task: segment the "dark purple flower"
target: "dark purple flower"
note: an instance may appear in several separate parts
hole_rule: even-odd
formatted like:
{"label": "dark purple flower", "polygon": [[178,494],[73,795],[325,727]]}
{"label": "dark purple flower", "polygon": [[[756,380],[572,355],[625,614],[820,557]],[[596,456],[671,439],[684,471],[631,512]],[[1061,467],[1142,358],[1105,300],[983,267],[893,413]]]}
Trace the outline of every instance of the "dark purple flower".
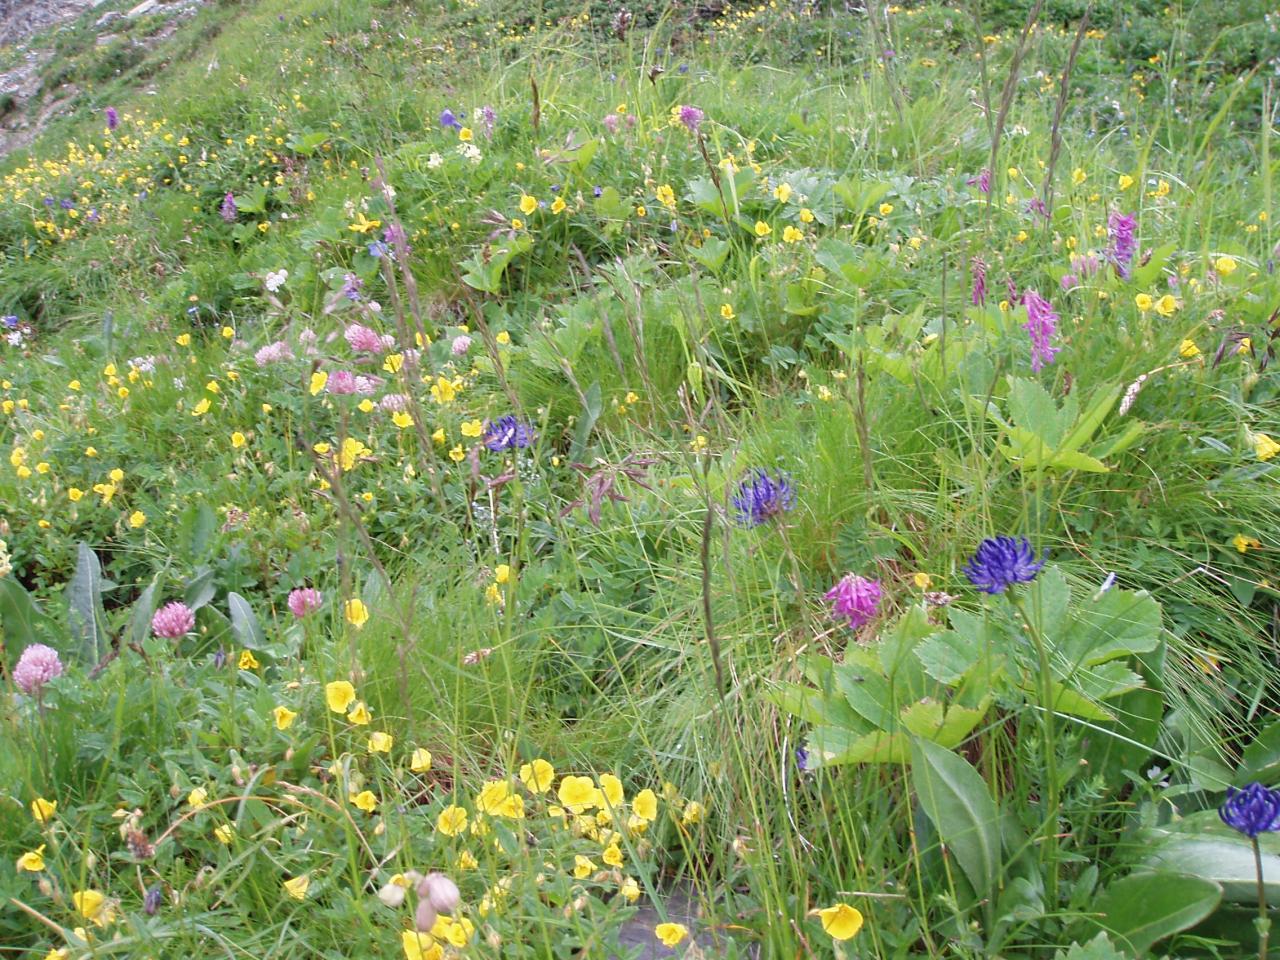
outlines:
{"label": "dark purple flower", "polygon": [[1219,809],[1219,816],[1225,824],[1254,840],[1260,833],[1280,830],[1280,791],[1269,789],[1257,782],[1253,782],[1242,789],[1228,787],[1226,799]]}
{"label": "dark purple flower", "polygon": [[689,70],[689,66],[686,64],[682,64],[677,68],[677,72],[682,75],[687,73]]}
{"label": "dark purple flower", "polygon": [[60,201],[59,204],[62,209],[67,210],[73,209],[75,205],[73,199],[68,198]]}
{"label": "dark purple flower", "polygon": [[163,889],[159,884],[155,884],[148,889],[144,897],[144,912],[149,916],[153,916],[156,914],[163,902]]}
{"label": "dark purple flower", "polygon": [[1136,249],[1136,244],[1134,235],[1136,227],[1136,214],[1124,215],[1113,211],[1108,218],[1109,245],[1106,254],[1107,258],[1115,267],[1117,274],[1123,279],[1128,279],[1130,275],[1130,264]]}
{"label": "dark purple flower", "polygon": [[385,241],[375,240],[367,244],[368,255],[374,258],[379,258],[385,255],[389,252],[389,246]]}
{"label": "dark purple flower", "polygon": [[115,108],[109,106],[104,110],[106,124],[109,131],[113,131],[118,127],[119,121],[119,115]]}
{"label": "dark purple flower", "polygon": [[1026,213],[1036,213],[1044,219],[1048,220],[1050,216],[1047,207],[1041,198],[1035,198],[1027,202],[1025,209]]}
{"label": "dark purple flower", "polygon": [[232,223],[236,220],[238,212],[234,196],[231,192],[227,192],[221,205],[220,210],[220,214],[223,220],[228,223]]}
{"label": "dark purple flower", "polygon": [[483,436],[485,446],[491,451],[497,452],[517,448],[528,448],[534,439],[532,429],[512,415],[506,415],[497,420],[486,423]]}
{"label": "dark purple flower", "polygon": [[975,306],[981,306],[985,305],[987,293],[986,280],[986,265],[984,261],[978,258],[972,258],[971,265],[973,276],[973,286],[971,296],[971,303]]}
{"label": "dark purple flower", "polygon": [[444,128],[460,129],[463,124],[454,113],[451,109],[446,108],[441,113],[439,117],[439,124]]}
{"label": "dark purple flower", "polygon": [[976,588],[989,594],[997,594],[1016,583],[1031,582],[1045,563],[1045,558],[1037,562],[1029,541],[1025,537],[1019,538],[1000,536],[983,540],[974,554],[963,569],[965,575]]}
{"label": "dark purple flower", "polygon": [[1007,299],[1011,306],[1017,305],[1021,302],[1021,298],[1018,292],[1016,285],[1010,275],[1006,280]]}
{"label": "dark purple flower", "polygon": [[989,194],[991,183],[991,173],[989,169],[984,169],[976,176],[966,180],[966,184],[972,186],[976,185],[980,192],[984,194]]}
{"label": "dark purple flower", "polygon": [[1033,372],[1038,372],[1045,364],[1052,363],[1060,348],[1053,346],[1051,342],[1056,332],[1058,317],[1050,303],[1033,290],[1027,290],[1023,297],[1023,302],[1027,310],[1028,320],[1023,326],[1031,339],[1032,359],[1031,365]]}
{"label": "dark purple flower", "polygon": [[704,112],[695,106],[689,105],[682,105],[678,108],[677,117],[679,122],[691,133],[698,134],[699,127],[705,116]]}
{"label": "dark purple flower", "polygon": [[603,189],[600,185],[593,186],[593,197],[598,198],[602,197]]}
{"label": "dark purple flower", "polygon": [[798,747],[795,752],[797,767],[799,771],[804,772],[808,770],[809,755],[807,750],[803,747]]}
{"label": "dark purple flower", "polygon": [[765,469],[757,468],[738,484],[737,493],[730,499],[735,508],[738,522],[745,526],[755,527],[780,514],[793,508],[796,499],[790,476],[786,472],[778,471],[771,475]]}
{"label": "dark purple flower", "polygon": [[54,197],[50,196],[45,196],[42,201],[45,206],[51,208],[55,205],[56,202]]}

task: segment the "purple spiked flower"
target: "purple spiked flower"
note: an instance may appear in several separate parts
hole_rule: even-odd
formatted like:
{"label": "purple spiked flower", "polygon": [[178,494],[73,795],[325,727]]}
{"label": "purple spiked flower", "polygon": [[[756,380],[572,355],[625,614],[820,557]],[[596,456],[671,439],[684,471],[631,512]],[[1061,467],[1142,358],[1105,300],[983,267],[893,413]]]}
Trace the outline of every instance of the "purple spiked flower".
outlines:
{"label": "purple spiked flower", "polygon": [[533,433],[530,427],[511,415],[507,415],[485,425],[483,438],[486,447],[492,452],[529,447],[533,440]]}
{"label": "purple spiked flower", "polygon": [[1049,301],[1045,300],[1034,290],[1029,290],[1024,293],[1023,301],[1027,311],[1028,319],[1023,326],[1031,339],[1032,353],[1031,365],[1033,372],[1038,372],[1046,363],[1052,363],[1060,348],[1053,346],[1051,340],[1056,332],[1058,317]]}
{"label": "purple spiked flower", "polygon": [[832,589],[825,594],[825,598],[833,601],[832,615],[836,618],[847,618],[851,629],[860,628],[875,617],[882,594],[882,589],[879,582],[850,573],[845,575]]}
{"label": "purple spiked flower", "polygon": [[32,696],[38,694],[43,685],[63,673],[63,666],[56,650],[44,644],[34,643],[25,648],[13,670],[13,681],[23,693]]}
{"label": "purple spiked flower", "polygon": [[108,106],[104,112],[106,125],[109,131],[113,131],[119,126],[119,115],[115,108]]}
{"label": "purple spiked flower", "polygon": [[230,223],[234,222],[237,217],[238,211],[234,196],[231,192],[227,192],[222,203],[219,211],[222,218],[225,222]]}
{"label": "purple spiked flower", "polygon": [[1225,824],[1254,840],[1260,833],[1280,830],[1280,791],[1269,789],[1255,781],[1242,789],[1228,787],[1226,799],[1219,809],[1219,816]]}
{"label": "purple spiked flower", "polygon": [[1128,279],[1130,275],[1130,264],[1136,249],[1134,234],[1136,227],[1136,214],[1124,215],[1113,211],[1108,218],[1109,246],[1107,250],[1107,258],[1114,264],[1117,274],[1123,279]]}
{"label": "purple spiked flower", "polygon": [[789,474],[779,471],[772,474],[762,468],[756,468],[738,484],[737,493],[730,499],[735,508],[738,522],[744,526],[755,527],[780,514],[793,508],[795,500],[795,495]]}
{"label": "purple spiked flower", "polygon": [[972,258],[971,265],[973,276],[973,287],[971,295],[971,303],[976,306],[983,306],[986,301],[987,292],[986,281],[986,265],[984,261],[978,258]]}
{"label": "purple spiked flower", "polygon": [[994,538],[984,539],[963,569],[965,575],[976,588],[989,594],[1001,593],[1010,586],[1016,583],[1033,581],[1046,562],[1043,558],[1038,563],[1029,541],[1024,537],[1018,538],[1001,536]]}
{"label": "purple spiked flower", "polygon": [[972,186],[976,186],[982,194],[989,194],[991,183],[991,171],[988,169],[984,169],[976,176],[966,180],[966,184]]}

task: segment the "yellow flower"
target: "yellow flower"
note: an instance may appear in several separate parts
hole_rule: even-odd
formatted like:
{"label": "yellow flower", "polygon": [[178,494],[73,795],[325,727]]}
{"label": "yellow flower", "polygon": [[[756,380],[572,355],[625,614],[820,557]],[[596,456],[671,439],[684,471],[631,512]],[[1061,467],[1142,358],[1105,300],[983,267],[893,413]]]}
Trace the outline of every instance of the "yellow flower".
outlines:
{"label": "yellow flower", "polygon": [[762,238],[769,236],[772,231],[770,225],[763,221],[757,220],[754,227],[754,231],[757,237]]}
{"label": "yellow flower", "polygon": [[439,445],[443,445],[446,441],[446,435],[443,428],[438,428],[431,435],[433,442]]}
{"label": "yellow flower", "polygon": [[519,218],[514,218],[510,221],[512,229],[517,230],[523,229],[525,225],[523,220]]}
{"label": "yellow flower", "polygon": [[464,448],[460,443],[451,448],[448,455],[455,462],[460,462],[465,459],[466,454]]}
{"label": "yellow flower", "polygon": [[705,809],[698,801],[690,801],[685,805],[682,815],[682,822],[688,825],[695,824],[701,821],[705,814]]}
{"label": "yellow flower", "polygon": [[800,221],[806,224],[814,221],[815,216],[810,208],[805,207],[800,210],[799,215]]}
{"label": "yellow flower", "polygon": [[393,374],[398,373],[403,366],[404,358],[402,354],[394,353],[387,356],[384,360],[382,368],[385,372]]}
{"label": "yellow flower", "polygon": [[345,713],[347,709],[355,699],[355,689],[349,681],[340,680],[326,684],[325,691],[327,705],[332,712],[339,713]]}
{"label": "yellow flower", "polygon": [[791,225],[784,226],[782,237],[785,242],[790,244],[801,241],[804,235],[802,231]]}
{"label": "yellow flower", "polygon": [[894,207],[891,203],[880,203],[878,210],[881,217],[887,217],[894,211]]}
{"label": "yellow flower", "polygon": [[146,515],[141,511],[135,511],[129,515],[128,521],[129,526],[134,529],[141,528],[146,522]]}
{"label": "yellow flower", "polygon": [[256,669],[261,665],[254,655],[251,650],[246,649],[241,652],[238,662],[238,669],[247,671]]}
{"label": "yellow flower", "polygon": [[1135,303],[1139,310],[1143,312],[1149,311],[1153,307],[1154,302],[1153,298],[1148,294],[1144,293],[1140,293],[1135,296]]}
{"label": "yellow flower", "polygon": [[503,584],[507,583],[510,579],[510,566],[506,564],[499,564],[495,567],[494,578],[496,583]]}
{"label": "yellow flower", "polygon": [[458,132],[458,137],[460,141],[469,142],[473,139],[473,131],[468,127],[463,126]]}
{"label": "yellow flower", "polygon": [[773,192],[775,198],[782,203],[786,203],[792,195],[793,191],[790,185],[784,182],[778,185]]}
{"label": "yellow flower", "polygon": [[189,333],[185,333],[178,336],[175,342],[180,346],[186,347],[190,345],[192,341],[192,337]]}
{"label": "yellow flower", "polygon": [[220,331],[222,337],[229,340],[234,338],[235,334],[233,327],[223,325]]}
{"label": "yellow flower", "polygon": [[31,809],[33,817],[39,824],[47,824],[56,813],[57,805],[57,801],[50,801],[38,796],[31,804]]}
{"label": "yellow flower", "polygon": [[302,874],[304,875],[284,881],[283,886],[285,892],[289,897],[300,901],[305,899],[309,886],[309,874]]}
{"label": "yellow flower", "polygon": [[347,226],[350,231],[359,233],[363,235],[375,230],[381,226],[381,221],[376,219],[372,220],[367,219],[363,212],[357,212],[356,221]]}
{"label": "yellow flower", "polygon": [[596,865],[587,857],[580,855],[575,855],[575,865],[573,871],[574,877],[578,879],[586,879],[596,869]]}
{"label": "yellow flower", "polygon": [[20,872],[41,872],[46,868],[43,856],[46,845],[42,844],[36,850],[23,853],[16,861],[16,869]]}
{"label": "yellow flower", "polygon": [[1079,185],[1084,183],[1087,178],[1087,175],[1083,169],[1076,167],[1072,173],[1072,181],[1074,185]]}
{"label": "yellow flower", "polygon": [[660,203],[669,208],[674,208],[676,204],[676,200],[673,189],[668,184],[663,184],[656,188],[655,194]]}
{"label": "yellow flower", "polygon": [[412,416],[408,413],[399,412],[392,414],[392,421],[398,428],[403,429],[410,427],[413,422]]}
{"label": "yellow flower", "polygon": [[222,824],[214,828],[214,836],[220,843],[228,845],[231,843],[235,835],[235,828],[233,824]]}
{"label": "yellow flower", "polygon": [[1178,303],[1175,297],[1171,294],[1165,294],[1156,301],[1155,306],[1156,311],[1162,316],[1167,317],[1172,316],[1174,312],[1178,309]]}
{"label": "yellow flower", "polygon": [[437,818],[436,829],[440,834],[450,837],[458,835],[466,829],[468,818],[467,810],[457,805],[450,805],[443,810]]}
{"label": "yellow flower", "polygon": [[857,909],[846,904],[838,904],[818,911],[824,931],[834,939],[842,941],[850,939],[859,932],[863,924],[863,916]]}
{"label": "yellow flower", "polygon": [[655,792],[647,788],[638,793],[635,797],[632,804],[632,811],[638,817],[647,821],[654,821],[657,816],[657,800]]}
{"label": "yellow flower", "polygon": [[273,709],[273,713],[275,724],[277,729],[283,731],[288,729],[292,726],[298,714],[283,705],[278,705]]}
{"label": "yellow flower", "polygon": [[561,804],[575,814],[598,805],[601,797],[590,777],[581,776],[566,776],[561,781],[557,792],[557,796]]}
{"label": "yellow flower", "polygon": [[72,899],[77,911],[87,919],[93,921],[98,919],[102,914],[106,898],[101,892],[91,889],[74,893]]}
{"label": "yellow flower", "polygon": [[472,419],[461,424],[461,432],[464,437],[476,438],[481,436],[483,431],[483,422],[479,419]]}
{"label": "yellow flower", "polygon": [[668,948],[673,948],[683,941],[688,935],[688,930],[683,924],[667,922],[659,924],[655,927],[654,932],[658,939]]}
{"label": "yellow flower", "polygon": [[639,897],[641,892],[637,881],[631,877],[626,877],[620,886],[619,891],[620,895],[630,903],[634,903]]}
{"label": "yellow flower", "polygon": [[562,197],[556,197],[552,203],[550,209],[553,214],[559,214],[565,210],[567,205]]}
{"label": "yellow flower", "polygon": [[413,930],[404,930],[401,934],[403,950],[406,960],[439,960],[443,955],[443,948],[435,942],[430,934]]}
{"label": "yellow flower", "polygon": [[503,345],[509,345],[511,342],[511,338],[509,332],[504,330],[496,334],[495,339],[498,344]]}
{"label": "yellow flower", "polygon": [[730,320],[734,319],[736,315],[731,304],[727,303],[723,303],[720,308],[720,316],[725,320]]}
{"label": "yellow flower", "polygon": [[92,458],[98,456],[98,451],[92,446],[87,446],[84,452],[84,456]]}
{"label": "yellow flower", "polygon": [[312,373],[310,380],[309,391],[312,396],[316,396],[324,390],[327,383],[328,375],[325,371],[316,371]]}
{"label": "yellow flower", "polygon": [[1221,256],[1216,259],[1214,263],[1214,267],[1217,273],[1222,276],[1228,276],[1236,270],[1238,265],[1234,258],[1227,256]]}
{"label": "yellow flower", "polygon": [[1118,185],[1120,190],[1126,190],[1134,184],[1134,179],[1131,175],[1123,174],[1118,177]]}
{"label": "yellow flower", "polygon": [[1271,459],[1278,453],[1280,453],[1280,445],[1265,433],[1258,433],[1253,436],[1254,447],[1257,458],[1261,461],[1267,461]]}
{"label": "yellow flower", "polygon": [[358,598],[354,598],[344,603],[344,613],[347,621],[358,629],[362,628],[369,619],[369,610],[362,600]]}
{"label": "yellow flower", "polygon": [[612,867],[621,868],[624,863],[624,859],[620,850],[616,844],[611,844],[606,848],[602,854],[602,859],[604,863]]}
{"label": "yellow flower", "polygon": [[549,790],[555,775],[553,766],[544,759],[538,758],[529,763],[522,765],[519,771],[520,779],[531,793],[541,794]]}
{"label": "yellow flower", "polygon": [[474,870],[478,865],[478,861],[470,852],[464,850],[457,859],[456,865],[459,870]]}
{"label": "yellow flower", "polygon": [[1232,542],[1239,553],[1244,554],[1250,549],[1257,549],[1261,547],[1261,543],[1255,538],[1239,533],[1233,538]]}
{"label": "yellow flower", "polygon": [[612,774],[606,773],[599,776],[599,783],[602,795],[610,808],[617,808],[624,800],[624,790],[620,780]]}
{"label": "yellow flower", "polygon": [[371,813],[378,807],[378,799],[375,794],[368,790],[365,790],[349,798],[351,803],[363,811]]}
{"label": "yellow flower", "polygon": [[242,432],[236,431],[231,434],[231,444],[233,448],[240,448],[246,445],[246,437]]}
{"label": "yellow flower", "polygon": [[518,204],[520,212],[527,216],[531,215],[538,209],[538,202],[536,198],[527,194],[522,194]]}
{"label": "yellow flower", "polygon": [[429,771],[432,765],[432,756],[429,750],[422,748],[416,748],[411,755],[410,764],[411,771],[415,773],[423,773]]}
{"label": "yellow flower", "polygon": [[381,731],[372,733],[368,740],[367,747],[370,752],[376,752],[389,753],[393,747],[394,739],[391,735]]}
{"label": "yellow flower", "polygon": [[1195,341],[1190,339],[1183,339],[1180,344],[1179,349],[1180,356],[1190,359],[1200,355],[1201,351]]}
{"label": "yellow flower", "polygon": [[358,701],[347,714],[348,721],[357,725],[368,725],[371,721],[371,714],[366,705],[363,701]]}
{"label": "yellow flower", "polygon": [[353,470],[362,457],[372,452],[362,441],[352,437],[348,437],[343,440],[339,454],[339,466],[344,471]]}
{"label": "yellow flower", "polygon": [[433,399],[438,405],[446,405],[452,403],[456,397],[458,388],[456,383],[438,375],[436,384],[431,386],[430,392]]}
{"label": "yellow flower", "polygon": [[208,797],[208,793],[206,789],[202,787],[196,787],[188,794],[187,801],[190,806],[195,809],[201,808],[206,804]]}

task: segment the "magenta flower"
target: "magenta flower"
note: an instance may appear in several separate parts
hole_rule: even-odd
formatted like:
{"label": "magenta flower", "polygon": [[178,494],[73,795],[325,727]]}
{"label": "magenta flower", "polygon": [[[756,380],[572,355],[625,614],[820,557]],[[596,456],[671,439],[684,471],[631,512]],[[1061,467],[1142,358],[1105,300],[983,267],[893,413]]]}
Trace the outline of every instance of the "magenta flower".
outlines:
{"label": "magenta flower", "polygon": [[704,112],[695,106],[689,105],[681,105],[678,110],[677,117],[680,123],[686,127],[690,133],[698,133],[699,127],[705,116]]}
{"label": "magenta flower", "polygon": [[13,671],[13,680],[22,692],[30,696],[37,695],[44,684],[62,674],[64,669],[57,651],[47,645],[36,643],[25,648]]}
{"label": "magenta flower", "polygon": [[195,614],[186,604],[180,601],[174,601],[159,609],[153,617],[152,628],[155,635],[162,638],[173,639],[179,638],[193,631],[195,624]]}
{"label": "magenta flower", "polygon": [[379,334],[369,327],[359,324],[351,324],[344,330],[344,337],[352,349],[357,352],[368,353],[381,353],[383,349],[383,341]]}
{"label": "magenta flower", "polygon": [[620,123],[620,119],[618,115],[611,113],[604,116],[602,122],[608,133],[612,135],[617,133]]}
{"label": "magenta flower", "polygon": [[287,603],[290,610],[296,618],[301,619],[305,617],[310,613],[320,608],[323,602],[322,594],[314,588],[297,588],[290,592]]}
{"label": "magenta flower", "polygon": [[272,364],[293,359],[294,355],[288,343],[282,340],[261,347],[255,354],[255,361],[258,367],[265,367]]}
{"label": "magenta flower", "polygon": [[1114,265],[1117,273],[1121,279],[1128,279],[1130,275],[1130,265],[1136,250],[1136,243],[1134,235],[1136,228],[1136,214],[1123,215],[1114,211],[1108,216],[1108,228],[1109,246],[1107,250],[1107,257]]}
{"label": "magenta flower", "polygon": [[860,628],[875,617],[882,594],[882,588],[878,582],[853,574],[846,574],[832,589],[825,594],[826,599],[833,601],[832,614],[834,618],[847,618],[852,629]]}
{"label": "magenta flower", "polygon": [[337,370],[330,374],[326,383],[326,389],[329,394],[344,395],[354,394],[357,390],[356,376],[348,370]]}
{"label": "magenta flower", "polygon": [[987,266],[983,260],[975,257],[971,259],[971,266],[973,277],[973,286],[971,294],[971,303],[975,306],[981,306],[985,305],[987,295],[986,272]]}
{"label": "magenta flower", "polygon": [[1045,364],[1051,364],[1060,348],[1052,345],[1051,341],[1056,333],[1058,317],[1049,302],[1043,298],[1034,290],[1027,290],[1022,298],[1027,311],[1028,319],[1023,326],[1031,339],[1032,359],[1031,365],[1033,372],[1038,372]]}

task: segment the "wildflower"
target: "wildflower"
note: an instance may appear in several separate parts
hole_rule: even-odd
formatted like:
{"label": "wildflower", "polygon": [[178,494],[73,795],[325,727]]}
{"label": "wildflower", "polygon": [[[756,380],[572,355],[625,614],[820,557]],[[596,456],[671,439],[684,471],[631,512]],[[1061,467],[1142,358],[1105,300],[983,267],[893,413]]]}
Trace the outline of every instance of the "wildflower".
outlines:
{"label": "wildflower", "polygon": [[1130,275],[1130,266],[1136,247],[1134,236],[1136,225],[1136,215],[1122,215],[1117,212],[1111,212],[1108,218],[1109,245],[1106,258],[1113,263],[1119,276],[1123,279],[1128,279]]}
{"label": "wildflower", "polygon": [[309,388],[309,392],[313,397],[325,390],[328,379],[327,373],[323,371],[316,371],[311,374]]}
{"label": "wildflower", "polygon": [[283,731],[288,729],[292,726],[298,714],[283,705],[277,705],[272,711],[275,723],[277,729]]}
{"label": "wildflower", "polygon": [[51,801],[38,796],[32,802],[30,806],[33,818],[40,824],[46,824],[52,819],[56,812],[57,808],[57,801]]}
{"label": "wildflower", "polygon": [[784,242],[791,244],[798,242],[803,239],[804,235],[802,231],[791,225],[785,225],[782,236]]}
{"label": "wildflower", "polygon": [[533,436],[531,428],[510,414],[484,425],[484,443],[489,450],[495,452],[528,447],[532,444]]}
{"label": "wildflower", "polygon": [[1154,305],[1154,300],[1148,293],[1140,293],[1135,296],[1135,304],[1141,312],[1148,312]]}
{"label": "wildflower", "polygon": [[1229,256],[1220,256],[1214,262],[1214,269],[1220,276],[1225,277],[1230,275],[1236,270],[1238,265],[1235,259]]}
{"label": "wildflower", "polygon": [[647,788],[637,793],[632,803],[632,811],[635,816],[645,821],[651,822],[657,818],[657,799],[655,793]]}
{"label": "wildflower", "polygon": [[349,798],[350,802],[359,809],[367,813],[372,813],[377,807],[379,802],[377,797],[372,791],[364,790]]}
{"label": "wildflower", "polygon": [[1253,434],[1253,441],[1255,454],[1258,460],[1263,461],[1268,461],[1280,452],[1280,444],[1275,441],[1265,433]]}
{"label": "wildflower", "polygon": [[331,711],[337,713],[345,713],[348,707],[355,699],[356,694],[354,688],[350,682],[343,680],[327,683],[325,689],[326,703]]}
{"label": "wildflower", "polygon": [[834,601],[832,615],[838,618],[847,617],[851,628],[858,629],[875,617],[882,593],[880,583],[854,574],[847,574],[829,591],[825,594],[825,598]]}
{"label": "wildflower", "polygon": [[296,588],[290,592],[287,602],[288,607],[296,618],[301,619],[305,617],[310,613],[320,608],[323,602],[322,594],[314,588]]}
{"label": "wildflower", "polygon": [[438,375],[436,383],[431,386],[430,392],[433,399],[438,405],[448,405],[455,399],[458,391],[458,384]]}
{"label": "wildflower", "polygon": [[444,955],[441,948],[429,933],[416,930],[405,930],[401,932],[402,947],[406,960],[437,960]]}
{"label": "wildflower", "polygon": [[987,294],[986,279],[986,265],[984,261],[974,257],[971,261],[971,266],[973,273],[973,286],[971,294],[971,303],[975,306],[981,306],[985,304]]}
{"label": "wildflower", "polygon": [[545,793],[549,789],[554,779],[555,774],[553,766],[544,759],[539,758],[529,763],[523,764],[518,772],[522,782],[530,792],[537,794]]}
{"label": "wildflower", "polygon": [[677,108],[675,113],[676,121],[687,129],[690,133],[697,134],[705,116],[704,112],[695,106],[689,105],[682,105]]}
{"label": "wildflower", "polygon": [[244,649],[238,660],[238,669],[247,671],[251,671],[256,669],[261,665],[250,649]]}
{"label": "wildflower", "polygon": [[352,349],[357,352],[368,353],[381,353],[383,345],[380,335],[369,327],[359,324],[350,324],[344,331],[344,338]]}
{"label": "wildflower", "polygon": [[536,198],[527,194],[522,194],[520,198],[518,206],[522,214],[529,216],[533,214],[538,208],[538,202]]}
{"label": "wildflower", "polygon": [[393,747],[394,739],[391,735],[381,731],[375,731],[368,739],[367,747],[370,752],[376,752],[389,753]]}
{"label": "wildflower", "polygon": [[103,910],[106,900],[105,896],[97,890],[91,889],[77,892],[72,895],[73,902],[77,910],[87,919],[94,921],[98,920],[103,914]]}
{"label": "wildflower", "polygon": [[457,130],[462,127],[462,123],[451,109],[446,108],[440,114],[439,119],[439,123],[442,128],[450,128]]}
{"label": "wildflower", "polygon": [[720,308],[720,315],[723,320],[732,320],[737,316],[732,305],[728,303],[723,303]]}
{"label": "wildflower", "polygon": [[468,818],[467,810],[457,805],[449,805],[439,814],[436,824],[436,830],[441,834],[449,837],[456,836],[466,829]]}
{"label": "wildflower", "polygon": [[463,126],[458,131],[458,139],[467,145],[473,138],[473,131],[468,127]]}
{"label": "wildflower", "polygon": [[12,676],[14,682],[21,691],[29,696],[37,695],[45,683],[61,675],[64,668],[57,651],[47,645],[36,643],[25,648],[13,670]]}
{"label": "wildflower", "polygon": [[1033,581],[1046,560],[1037,561],[1028,539],[1000,536],[983,540],[974,555],[962,570],[974,586],[986,593],[997,594],[1016,583]]}
{"label": "wildflower", "polygon": [[688,929],[683,924],[668,922],[658,924],[655,928],[654,932],[658,939],[668,948],[673,948],[688,937]]}
{"label": "wildflower", "polygon": [[472,337],[465,335],[459,335],[452,340],[450,347],[451,354],[456,357],[464,356],[468,351],[472,343]]}
{"label": "wildflower", "polygon": [[1260,541],[1255,538],[1247,536],[1241,533],[1237,533],[1231,541],[1239,553],[1244,554],[1250,549],[1259,549],[1261,545]]}
{"label": "wildflower", "polygon": [[1023,325],[1031,340],[1032,350],[1032,371],[1037,372],[1047,363],[1052,363],[1056,354],[1061,349],[1051,345],[1050,341],[1056,332],[1057,316],[1050,303],[1033,290],[1027,290],[1023,299],[1029,320]]}
{"label": "wildflower", "polygon": [[422,748],[417,748],[411,753],[410,764],[410,770],[415,773],[424,773],[430,771],[432,764],[432,756],[429,750]]}
{"label": "wildflower", "polygon": [[288,278],[288,269],[282,269],[281,270],[267,273],[264,279],[264,285],[268,292],[275,293],[279,291],[284,285]]}
{"label": "wildflower", "polygon": [[626,877],[623,881],[619,888],[619,894],[630,903],[634,903],[639,899],[641,891],[637,882],[633,877]]}
{"label": "wildflower", "polygon": [[581,855],[575,855],[573,874],[576,879],[584,879],[589,877],[596,867],[593,861],[586,857]]}
{"label": "wildflower", "polygon": [[842,941],[850,939],[859,932],[863,924],[863,917],[860,911],[853,907],[846,904],[838,904],[818,911],[824,931],[834,939]]}
{"label": "wildflower", "polygon": [[225,222],[232,223],[236,220],[238,211],[234,196],[231,192],[227,192],[224,197],[223,201],[219,210],[220,215]]}
{"label": "wildflower", "polygon": [[1179,346],[1179,355],[1184,358],[1191,359],[1201,354],[1200,349],[1194,340],[1190,339],[1183,339]]}
{"label": "wildflower", "polygon": [[1242,789],[1227,787],[1227,797],[1219,809],[1219,816],[1225,824],[1254,840],[1260,833],[1280,830],[1280,791],[1269,789],[1257,782],[1253,782]]}
{"label": "wildflower", "polygon": [[160,608],[152,618],[152,630],[158,638],[175,639],[190,633],[195,627],[195,614],[186,604],[180,601],[174,601]]}
{"label": "wildflower", "polygon": [[991,171],[984,168],[977,176],[967,179],[966,184],[972,186],[976,186],[982,194],[989,194],[991,185]]}
{"label": "wildflower", "polygon": [[114,107],[108,106],[104,112],[105,121],[108,131],[113,131],[119,126],[119,116],[117,111]]}
{"label": "wildflower", "polygon": [[347,718],[350,723],[357,725],[368,725],[371,721],[371,714],[366,705],[363,701],[358,701],[347,714]]}
{"label": "wildflower", "polygon": [[589,777],[579,776],[566,776],[561,781],[557,794],[560,803],[571,812],[576,814],[599,805],[600,796],[599,792]]}
{"label": "wildflower", "polygon": [[304,875],[284,881],[283,886],[285,892],[289,897],[300,901],[305,899],[309,886],[309,874],[302,874]]}
{"label": "wildflower", "polygon": [[216,827],[213,832],[216,839],[221,843],[228,846],[234,838],[236,830],[234,824],[227,824],[222,824]]}
{"label": "wildflower", "polygon": [[15,865],[18,872],[41,872],[46,868],[43,856],[46,845],[42,843],[36,850],[23,853],[17,860]]}
{"label": "wildflower", "polygon": [[1170,317],[1175,313],[1179,306],[1175,297],[1171,294],[1165,294],[1156,301],[1154,306],[1157,313],[1164,317]]}
{"label": "wildflower", "polygon": [[758,526],[781,513],[793,509],[795,497],[790,475],[780,471],[772,473],[757,467],[749,476],[739,482],[736,493],[731,499],[739,523],[745,526]]}
{"label": "wildflower", "polygon": [[754,226],[754,232],[758,238],[764,238],[770,235],[772,231],[771,226],[763,221],[757,220]]}

